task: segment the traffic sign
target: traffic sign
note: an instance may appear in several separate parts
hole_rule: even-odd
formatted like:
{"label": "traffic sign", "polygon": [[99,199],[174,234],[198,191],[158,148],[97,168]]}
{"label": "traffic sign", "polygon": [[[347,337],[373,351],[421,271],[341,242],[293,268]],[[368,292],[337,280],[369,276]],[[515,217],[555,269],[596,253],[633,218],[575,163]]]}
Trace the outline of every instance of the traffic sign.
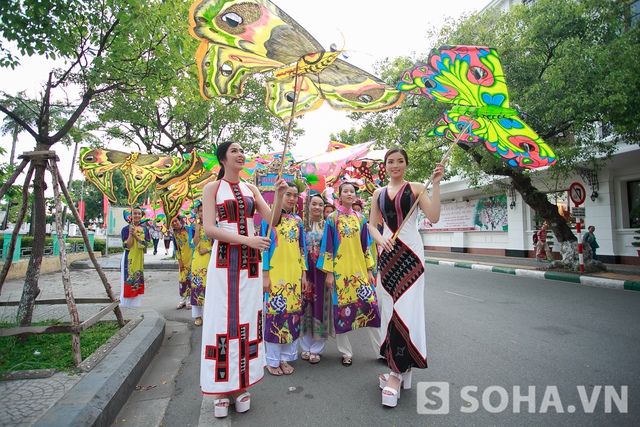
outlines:
{"label": "traffic sign", "polygon": [[577,182],[575,182],[570,185],[569,190],[569,196],[576,206],[578,206],[584,203],[586,196],[586,192],[584,186]]}

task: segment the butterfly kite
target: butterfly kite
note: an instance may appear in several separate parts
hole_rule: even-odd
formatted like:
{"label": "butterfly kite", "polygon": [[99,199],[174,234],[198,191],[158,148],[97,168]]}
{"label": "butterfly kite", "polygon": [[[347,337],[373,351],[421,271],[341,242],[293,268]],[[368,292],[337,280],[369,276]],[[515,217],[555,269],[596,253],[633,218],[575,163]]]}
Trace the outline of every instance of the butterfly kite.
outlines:
{"label": "butterfly kite", "polygon": [[338,58],[340,51],[327,51],[303,28],[283,11],[268,0],[197,0],[190,9],[191,35],[201,41],[196,56],[200,77],[200,90],[203,97],[207,99],[219,96],[240,97],[245,80],[253,73],[272,72],[274,78],[267,82],[266,105],[272,114],[284,121],[318,108],[325,100],[333,109],[366,112],[383,110],[396,106],[402,101],[405,94],[376,77]]}
{"label": "butterfly kite", "polygon": [[116,170],[121,170],[128,195],[128,205],[133,205],[141,194],[145,192],[158,178],[167,177],[177,170],[182,163],[180,159],[174,157],[149,154],[129,153],[112,150],[95,149],[86,147],[81,149],[79,162],[80,168],[88,180],[94,184],[112,203],[117,201],[114,193],[113,176]]}
{"label": "butterfly kite", "polygon": [[430,136],[442,136],[453,141],[458,137],[463,128],[468,128],[459,141],[468,144],[484,144],[485,148],[510,166],[531,169],[553,165],[557,159],[550,147],[525,122],[519,118],[516,110],[509,108],[509,100],[504,73],[496,50],[488,47],[466,46],[443,46],[437,49],[432,50],[426,63],[419,63],[412,69],[404,72],[398,89],[414,94],[424,95],[433,100],[457,104],[446,112],[433,129],[426,134]]}

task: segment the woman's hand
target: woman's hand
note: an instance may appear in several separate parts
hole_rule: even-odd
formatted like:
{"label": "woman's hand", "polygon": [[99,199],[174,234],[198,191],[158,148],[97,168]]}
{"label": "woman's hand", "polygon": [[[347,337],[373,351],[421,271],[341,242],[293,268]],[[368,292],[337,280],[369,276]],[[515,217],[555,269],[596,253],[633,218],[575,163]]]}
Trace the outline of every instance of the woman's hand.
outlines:
{"label": "woman's hand", "polygon": [[396,242],[391,238],[387,238],[383,237],[381,241],[376,241],[378,248],[381,248],[383,251],[390,252],[392,251],[394,247]]}
{"label": "woman's hand", "polygon": [[437,163],[435,168],[431,177],[431,181],[434,185],[435,184],[439,183],[444,176],[444,163]]}
{"label": "woman's hand", "polygon": [[334,284],[335,280],[333,273],[327,273],[326,276],[325,281],[325,285],[328,290],[332,290],[334,288]]}
{"label": "woman's hand", "polygon": [[271,242],[269,238],[257,236],[248,236],[245,244],[250,247],[261,251],[266,250],[270,247]]}
{"label": "woman's hand", "polygon": [[280,197],[281,198],[284,194],[288,186],[288,185],[285,180],[281,177],[276,181],[274,185],[275,189],[276,197]]}
{"label": "woman's hand", "polygon": [[373,274],[372,270],[368,270],[368,275],[369,283],[375,286],[375,278]]}
{"label": "woman's hand", "polygon": [[303,276],[302,279],[302,293],[305,294],[311,292],[311,286],[309,282],[307,280],[305,276]]}
{"label": "woman's hand", "polygon": [[263,292],[265,293],[269,293],[270,291],[271,283],[268,270],[263,270]]}
{"label": "woman's hand", "polygon": [[208,252],[210,251],[205,248],[201,248],[198,250],[200,255],[206,255],[208,253],[210,253]]}

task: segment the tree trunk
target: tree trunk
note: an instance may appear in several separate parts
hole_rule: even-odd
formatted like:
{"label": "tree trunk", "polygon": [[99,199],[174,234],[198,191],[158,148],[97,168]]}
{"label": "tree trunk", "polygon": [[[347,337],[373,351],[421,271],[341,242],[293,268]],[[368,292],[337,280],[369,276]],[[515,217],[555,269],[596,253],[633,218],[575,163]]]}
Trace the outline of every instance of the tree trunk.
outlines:
{"label": "tree trunk", "polygon": [[15,152],[18,136],[19,130],[17,126],[15,127],[12,137],[12,145],[10,155],[9,164],[12,165],[14,164]]}
{"label": "tree trunk", "polygon": [[558,243],[569,242],[576,242],[577,239],[564,217],[561,216],[556,205],[550,203],[546,195],[534,187],[529,176],[521,173],[515,173],[511,175],[513,186],[522,196],[525,203],[535,210],[535,212],[545,220],[552,231]]}
{"label": "tree trunk", "polygon": [[31,217],[35,232],[32,248],[32,254],[27,269],[23,291],[17,314],[17,320],[20,326],[30,326],[32,321],[33,312],[36,298],[41,291],[38,287],[38,283],[44,251],[46,227],[45,222],[45,192],[46,188],[45,177],[46,166],[47,162],[43,159],[34,159],[35,175],[33,183],[34,199],[33,208]]}

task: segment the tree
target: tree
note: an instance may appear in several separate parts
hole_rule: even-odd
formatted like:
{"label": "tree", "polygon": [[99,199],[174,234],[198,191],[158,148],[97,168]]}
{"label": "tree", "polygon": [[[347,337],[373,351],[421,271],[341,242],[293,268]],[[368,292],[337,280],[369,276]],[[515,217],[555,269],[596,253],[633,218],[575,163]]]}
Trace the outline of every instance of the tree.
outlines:
{"label": "tree", "polygon": [[[11,97],[0,102],[9,106],[21,117],[23,117],[25,121],[31,125],[35,124],[37,116],[37,105],[30,105],[29,100],[25,99],[25,92],[19,92],[16,97]],[[5,135],[10,134],[12,139],[12,144],[9,161],[9,166],[14,164],[16,146],[19,134],[24,131],[24,128],[19,124],[8,116],[5,116],[0,129],[0,134]]]}
{"label": "tree", "polygon": [[[149,79],[135,91],[110,97],[103,102],[95,104],[101,122],[106,124],[106,130],[109,137],[123,141],[143,151],[185,154],[197,149],[206,152],[213,152],[211,144],[230,139],[241,142],[248,153],[256,153],[262,149],[272,149],[272,141],[284,141],[287,128],[281,121],[270,114],[264,105],[266,90],[262,84],[263,78],[258,75],[245,82],[243,93],[239,98],[216,98],[208,101],[201,97],[197,86],[199,81],[195,62],[191,61],[185,67],[183,79],[174,79],[163,83]],[[190,58],[195,58],[196,41],[190,39],[191,43],[184,55]],[[292,140],[301,133],[294,121]]]}
{"label": "tree", "polygon": [[[512,7],[507,14],[492,10],[451,22],[436,35],[436,45],[481,45],[495,47],[499,52],[505,73],[512,105],[522,111],[525,119],[552,148],[558,156],[558,163],[549,169],[549,180],[541,181],[537,174],[509,168],[480,147],[454,151],[449,163],[450,173],[469,178],[476,185],[507,177],[530,207],[551,226],[564,254],[575,254],[578,240],[565,220],[539,187],[553,188],[557,179],[564,178],[581,166],[600,167],[615,152],[618,143],[636,144],[640,142],[640,60],[640,28],[629,25],[625,17],[626,3],[606,0],[539,0],[531,4]],[[401,106],[400,112],[383,125],[398,128],[397,139],[390,138],[381,140],[388,144],[401,143],[409,152],[412,165],[408,176],[422,180],[442,154],[442,141],[428,139],[424,136],[445,109],[451,107],[422,98],[409,96]],[[397,58],[386,70],[399,76],[401,71],[411,67],[413,61],[408,58]],[[596,129],[604,124],[612,126],[615,134],[610,138],[601,139]]]}
{"label": "tree", "polygon": [[[30,101],[38,106],[36,123],[32,124],[8,103],[0,103],[0,111],[20,125],[35,141],[34,151],[46,151],[69,135],[74,125],[96,97],[133,90],[146,79],[157,75],[174,76],[179,67],[167,53],[166,47],[184,25],[184,17],[175,10],[188,10],[187,2],[180,0],[167,0],[160,2],[109,0],[102,2],[71,2],[63,0],[27,1],[9,0],[0,3],[0,36],[17,47],[15,52],[0,44],[0,67],[15,67],[23,56],[42,55],[58,61],[51,71],[40,96]],[[40,293],[37,284],[44,249],[45,221],[44,175],[47,163],[45,159],[32,161],[35,170],[33,194],[34,198],[33,221],[35,229],[32,256],[29,263],[23,293],[18,311],[18,320],[21,326],[30,325],[35,298]],[[52,108],[55,104],[62,106],[68,114],[60,121],[52,120]]]}

